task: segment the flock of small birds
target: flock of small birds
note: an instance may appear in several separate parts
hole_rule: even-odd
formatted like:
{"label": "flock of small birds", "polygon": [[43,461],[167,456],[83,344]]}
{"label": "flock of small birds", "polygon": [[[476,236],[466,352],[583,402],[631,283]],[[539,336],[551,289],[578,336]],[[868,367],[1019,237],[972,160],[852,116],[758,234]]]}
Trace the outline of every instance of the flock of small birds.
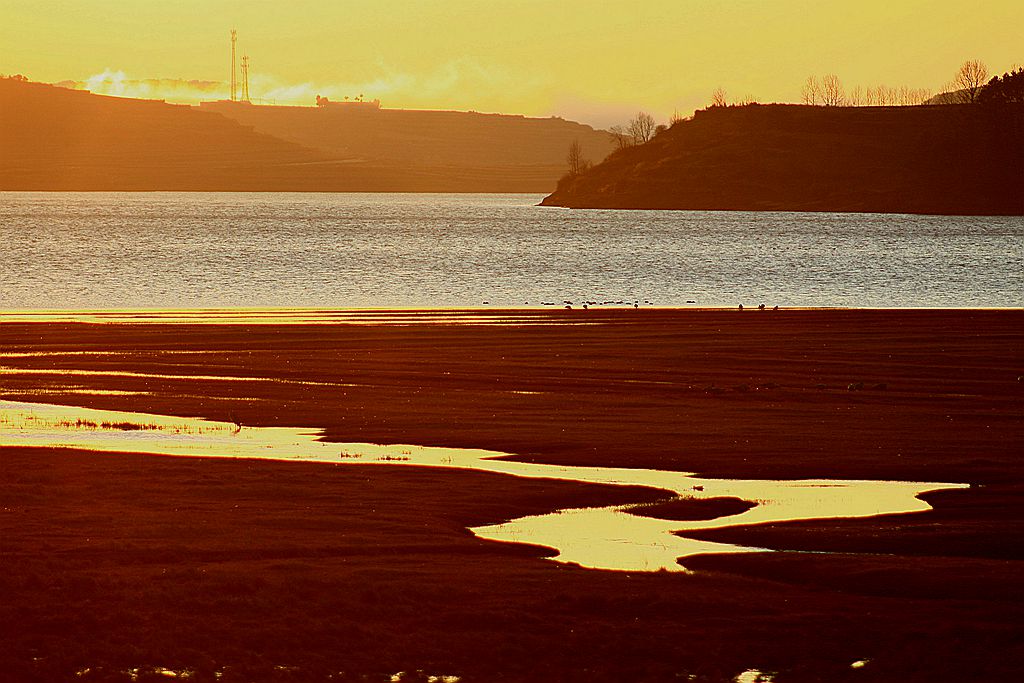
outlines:
{"label": "flock of small birds", "polygon": [[[634,308],[639,308],[641,303],[638,299],[631,302],[627,300],[610,300],[601,302],[588,300],[579,302],[583,309],[587,309],[591,306],[624,305],[627,306],[631,305]],[[562,305],[556,302],[542,301],[540,305],[549,306],[563,305],[565,309],[571,309],[576,304],[571,300],[563,300]],[[642,305],[654,305],[650,300],[643,300]],[[489,305],[490,301],[483,301],[483,305]],[[523,305],[530,305],[530,301],[525,301]],[[687,303],[697,303],[694,301],[687,301]]]}
{"label": "flock of small birds", "polygon": [[[584,310],[589,309],[590,306],[612,306],[616,305],[623,306],[627,306],[631,305],[634,308],[639,308],[641,303],[638,299],[631,302],[627,300],[609,300],[600,302],[591,300],[578,302]],[[566,310],[571,310],[576,303],[570,300],[564,300],[562,304]],[[550,302],[544,301],[541,305],[548,306],[552,306],[559,305],[555,302]],[[654,305],[649,300],[644,300],[642,305]]]}

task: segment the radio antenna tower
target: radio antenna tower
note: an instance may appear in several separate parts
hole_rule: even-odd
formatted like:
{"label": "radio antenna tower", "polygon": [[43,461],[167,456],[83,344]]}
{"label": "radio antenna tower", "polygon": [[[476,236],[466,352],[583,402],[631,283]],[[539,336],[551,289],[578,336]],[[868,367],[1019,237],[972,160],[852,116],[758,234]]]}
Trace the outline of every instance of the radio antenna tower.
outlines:
{"label": "radio antenna tower", "polygon": [[244,54],[241,58],[242,88],[241,93],[241,100],[244,102],[250,102],[248,82],[249,66],[249,56]]}
{"label": "radio antenna tower", "polygon": [[230,91],[230,101],[237,101],[236,60],[236,51],[237,31],[233,28],[230,33],[231,37],[231,68]]}

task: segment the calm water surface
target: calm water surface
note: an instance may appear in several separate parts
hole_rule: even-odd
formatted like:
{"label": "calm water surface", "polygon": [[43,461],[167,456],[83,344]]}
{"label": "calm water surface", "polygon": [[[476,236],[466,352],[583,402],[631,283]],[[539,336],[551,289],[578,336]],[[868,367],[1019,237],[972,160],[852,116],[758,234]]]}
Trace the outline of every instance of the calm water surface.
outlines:
{"label": "calm water surface", "polygon": [[734,306],[738,303],[790,306],[953,307],[1024,306],[1024,217],[954,217],[858,214],[570,210],[536,207],[541,195],[217,193],[0,193],[0,309],[214,308],[223,307],[455,307],[537,305],[565,300],[637,301],[669,306]]}
{"label": "calm water surface", "polygon": [[199,419],[0,400],[0,446],[34,446],[189,456],[254,458],[348,464],[409,465],[485,471],[517,476],[604,484],[646,486],[664,490],[667,495],[704,499],[726,496],[757,502],[753,508],[738,514],[700,521],[675,521],[631,514],[629,505],[561,510],[471,529],[477,535],[486,539],[543,545],[557,550],[556,560],[593,568],[639,571],[682,571],[677,558],[706,553],[748,552],[761,549],[685,538],[673,532],[805,519],[868,517],[884,514],[928,511],[930,506],[916,496],[925,491],[964,487],[960,484],[914,482],[829,480],[733,480],[700,478],[685,473],[659,470],[549,465],[502,459],[504,453],[474,449],[323,442],[317,430],[281,427],[249,427]]}

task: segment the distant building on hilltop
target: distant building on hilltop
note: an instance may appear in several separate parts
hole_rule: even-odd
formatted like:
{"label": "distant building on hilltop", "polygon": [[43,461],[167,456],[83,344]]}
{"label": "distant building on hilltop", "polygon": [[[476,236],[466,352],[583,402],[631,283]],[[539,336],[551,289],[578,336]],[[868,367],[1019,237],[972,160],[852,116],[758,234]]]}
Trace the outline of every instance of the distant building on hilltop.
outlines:
{"label": "distant building on hilltop", "polygon": [[350,100],[346,99],[342,101],[330,101],[329,98],[316,95],[316,106],[322,108],[330,108],[339,107],[380,110],[381,104],[379,99],[375,99],[371,101],[364,101],[362,94],[354,100]]}
{"label": "distant building on hilltop", "polygon": [[255,106],[251,101],[241,100],[219,99],[221,100],[204,100],[198,103],[200,108],[206,108],[226,105],[233,106],[242,106],[246,107]]}

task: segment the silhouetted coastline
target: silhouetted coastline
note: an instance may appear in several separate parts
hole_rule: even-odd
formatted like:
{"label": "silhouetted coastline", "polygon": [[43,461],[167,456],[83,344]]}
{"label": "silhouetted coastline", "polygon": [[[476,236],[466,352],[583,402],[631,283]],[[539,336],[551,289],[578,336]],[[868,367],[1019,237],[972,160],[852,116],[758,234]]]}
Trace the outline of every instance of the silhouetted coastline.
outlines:
{"label": "silhouetted coastline", "polygon": [[969,105],[897,107],[832,107],[756,104],[736,107],[714,107],[697,112],[691,120],[682,120],[644,144],[620,150],[584,173],[563,178],[556,191],[542,201],[542,205],[581,208],[855,212],[967,215],[1024,215],[1024,107]]}

